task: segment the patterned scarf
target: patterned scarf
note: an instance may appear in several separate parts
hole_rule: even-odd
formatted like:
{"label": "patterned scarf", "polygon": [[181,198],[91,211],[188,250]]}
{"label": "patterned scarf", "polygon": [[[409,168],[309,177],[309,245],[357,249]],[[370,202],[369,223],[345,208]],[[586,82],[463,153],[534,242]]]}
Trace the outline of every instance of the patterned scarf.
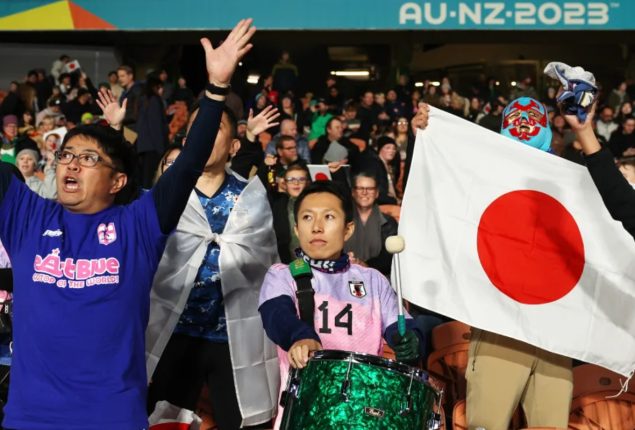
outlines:
{"label": "patterned scarf", "polygon": [[298,247],[295,251],[297,257],[302,259],[308,263],[313,269],[323,272],[328,273],[337,273],[345,271],[349,269],[350,265],[348,254],[342,253],[337,259],[333,260],[323,260],[313,259],[307,255]]}

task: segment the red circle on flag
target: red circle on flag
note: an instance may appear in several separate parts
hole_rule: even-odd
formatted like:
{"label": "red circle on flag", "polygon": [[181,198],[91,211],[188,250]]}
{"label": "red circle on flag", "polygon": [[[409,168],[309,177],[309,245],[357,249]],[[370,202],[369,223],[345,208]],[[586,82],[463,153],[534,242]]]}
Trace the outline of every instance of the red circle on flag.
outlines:
{"label": "red circle on flag", "polygon": [[528,304],[543,304],[555,301],[563,297],[573,289],[581,277],[585,262],[584,249],[581,233],[573,217],[561,203],[545,193],[529,190],[520,190],[504,194],[492,202],[486,209],[480,219],[477,237],[477,249],[481,264],[492,284],[505,295],[521,303]]}

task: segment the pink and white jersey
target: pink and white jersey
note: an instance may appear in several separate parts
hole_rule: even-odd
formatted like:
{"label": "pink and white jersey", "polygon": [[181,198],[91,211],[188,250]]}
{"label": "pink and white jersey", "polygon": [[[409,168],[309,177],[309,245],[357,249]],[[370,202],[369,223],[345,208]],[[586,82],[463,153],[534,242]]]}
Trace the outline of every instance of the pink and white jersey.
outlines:
{"label": "pink and white jersey", "polygon": [[[398,314],[397,296],[387,280],[381,273],[374,269],[352,264],[348,270],[336,273],[325,273],[313,269],[312,285],[315,292],[314,327],[324,349],[344,350],[381,356],[384,345],[383,334],[387,326],[397,322]],[[268,300],[284,295],[290,296],[298,309],[296,293],[297,287],[287,265],[277,264],[270,268],[265,277],[261,291],[259,306]],[[281,392],[285,388],[288,375],[289,363],[286,351],[278,346],[281,380]],[[278,428],[282,414],[282,408],[279,409],[275,428]]]}

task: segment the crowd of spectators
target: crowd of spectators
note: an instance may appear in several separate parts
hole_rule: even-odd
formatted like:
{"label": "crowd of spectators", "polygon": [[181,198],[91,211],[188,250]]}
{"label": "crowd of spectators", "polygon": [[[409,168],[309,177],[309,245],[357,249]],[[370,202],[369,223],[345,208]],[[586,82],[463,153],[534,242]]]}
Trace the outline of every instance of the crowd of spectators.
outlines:
{"label": "crowd of spectators", "polygon": [[[543,101],[547,109],[553,135],[551,150],[553,154],[583,165],[582,146],[558,109],[556,82],[546,88],[543,94],[533,86],[530,78],[522,79],[506,90],[496,79],[481,79],[461,94],[447,76],[438,82],[426,81],[414,85],[408,76],[400,76],[396,84],[379,87],[373,84],[351,97],[346,97],[332,76],[327,78],[324,86],[303,94],[298,93],[301,81],[298,67],[292,63],[289,53],[284,51],[272,71],[261,79],[254,96],[244,99],[230,91],[226,103],[236,115],[239,149],[229,151],[228,167],[244,178],[258,176],[267,189],[280,260],[287,264],[294,260],[299,243],[294,226],[294,203],[305,187],[312,181],[328,178],[340,184],[353,198],[356,230],[344,247],[352,262],[375,268],[386,276],[390,275],[392,258],[383,245],[387,237],[397,233],[400,205],[404,194],[418,126],[417,114],[428,105],[444,110],[495,132],[500,132],[503,110],[509,101],[524,95]],[[125,64],[110,72],[96,85],[71,58],[62,54],[48,72],[44,69],[30,70],[22,81],[12,81],[5,93],[0,94],[0,116],[2,123],[0,159],[15,165],[33,191],[46,198],[56,199],[55,153],[68,131],[81,124],[108,123],[109,114],[100,109],[99,94],[105,92],[126,107],[122,121],[124,137],[134,143],[138,157],[137,188],[150,188],[159,176],[170,167],[181,151],[191,113],[197,106],[197,97],[182,76],[171,79],[163,67],[145,74],[144,81],[137,79],[133,68]],[[635,189],[635,117],[633,111],[635,84],[623,82],[610,91],[601,91],[594,126],[599,142],[610,149],[625,178]]]}
{"label": "crowd of spectators", "polygon": [[[426,80],[415,85],[406,75],[400,76],[395,85],[371,86],[353,97],[346,98],[332,75],[327,78],[323,87],[300,95],[297,90],[301,82],[297,65],[293,64],[288,52],[283,52],[270,74],[263,75],[254,96],[243,100],[235,92],[229,94],[227,103],[237,115],[241,147],[231,161],[231,169],[247,178],[257,174],[268,187],[276,215],[287,219],[277,221],[280,254],[287,260],[294,258],[291,249],[298,244],[292,226],[292,202],[302,188],[314,178],[310,166],[326,165],[333,179],[347,186],[363,214],[358,219],[364,226],[369,218],[375,233],[365,232],[365,240],[356,240],[350,255],[361,256],[386,274],[391,261],[379,256],[377,244],[382,233],[378,227],[394,223],[395,210],[385,210],[380,220],[372,206],[400,205],[408,175],[409,161],[415,142],[413,119],[424,103],[464,118],[499,133],[504,108],[508,101],[521,96],[530,96],[542,101],[547,108],[553,133],[552,153],[582,165],[581,147],[556,106],[557,86],[555,81],[541,94],[532,84],[531,78],[522,79],[506,90],[496,79],[483,77],[460,94],[447,76],[436,82]],[[0,158],[16,165],[34,191],[47,198],[55,198],[54,153],[67,131],[78,125],[105,121],[96,100],[99,91],[105,89],[127,105],[123,135],[135,144],[138,156],[138,185],[143,188],[151,187],[161,160],[168,148],[182,144],[190,111],[197,98],[182,76],[171,80],[164,67],[147,73],[144,81],[138,80],[131,66],[123,65],[110,72],[96,86],[80,67],[73,70],[74,60],[63,54],[52,66],[48,74],[44,68],[28,71],[23,81],[13,81],[5,93],[1,93],[0,113],[2,123]],[[626,178],[635,186],[635,119],[633,112],[635,85],[622,81],[615,89],[600,92],[595,130],[601,144],[609,147]],[[277,125],[257,135],[250,134],[249,122],[263,114],[277,114]],[[374,251],[359,249],[363,242]]]}

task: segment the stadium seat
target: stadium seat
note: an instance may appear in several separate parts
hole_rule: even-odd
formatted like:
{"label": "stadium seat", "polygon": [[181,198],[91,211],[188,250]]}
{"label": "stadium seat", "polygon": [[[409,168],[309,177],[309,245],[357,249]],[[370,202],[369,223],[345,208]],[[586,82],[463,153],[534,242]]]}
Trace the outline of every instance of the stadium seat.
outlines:
{"label": "stadium seat", "polygon": [[567,430],[565,429],[564,429],[556,427],[526,427],[521,429],[522,430]]}
{"label": "stadium seat", "polygon": [[436,326],[432,331],[432,344],[433,350],[438,350],[453,345],[469,342],[471,335],[471,327],[468,325],[458,321],[452,321]]}
{"label": "stadium seat", "polygon": [[[466,402],[464,398],[455,404],[452,415],[452,430],[466,430],[468,429],[466,413]],[[521,409],[519,406],[512,417],[512,421],[510,424],[510,429],[514,430],[520,428],[522,419],[521,416]],[[523,430],[559,430],[552,427],[532,427],[530,428],[523,428]]]}
{"label": "stadium seat", "polygon": [[452,416],[452,420],[453,430],[467,430],[466,409],[466,403],[465,399],[457,401],[454,406]]}
{"label": "stadium seat", "polygon": [[433,374],[441,375],[446,383],[446,396],[450,405],[465,398],[466,389],[465,370],[467,368],[468,358],[470,327],[457,321],[453,321],[436,326],[432,331],[432,340],[433,350],[428,358],[427,365],[427,370]]}
{"label": "stadium seat", "polygon": [[625,380],[619,375],[596,365],[586,364],[573,368],[574,387],[569,428],[577,430],[635,430],[635,387],[629,387],[628,391],[615,398],[610,398],[618,393],[621,389],[620,379]]}
{"label": "stadium seat", "polygon": [[362,152],[366,149],[367,145],[367,144],[366,140],[358,138],[349,138],[349,141],[353,144],[358,147],[359,151]]}
{"label": "stadium seat", "polygon": [[394,218],[398,223],[400,218],[401,206],[397,205],[394,205],[386,204],[384,205],[379,205],[379,208],[382,213],[390,216]]}

